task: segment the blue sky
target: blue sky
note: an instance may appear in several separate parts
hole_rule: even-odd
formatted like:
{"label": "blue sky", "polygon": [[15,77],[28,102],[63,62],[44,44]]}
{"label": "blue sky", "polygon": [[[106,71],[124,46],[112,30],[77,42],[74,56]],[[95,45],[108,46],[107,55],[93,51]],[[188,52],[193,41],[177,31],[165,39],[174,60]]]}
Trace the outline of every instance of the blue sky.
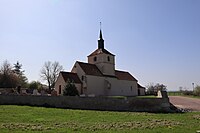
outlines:
{"label": "blue sky", "polygon": [[97,48],[97,42],[99,31],[99,22],[102,22],[103,35],[105,42],[105,47],[111,52],[116,55],[116,68],[122,70],[127,70],[135,76],[143,86],[153,83],[162,83],[167,85],[168,90],[178,90],[180,86],[192,89],[192,83],[200,84],[200,2],[199,0],[100,0],[11,0],[0,0],[0,64],[7,59],[12,65],[18,61],[23,64],[23,68],[29,81],[36,80],[40,80],[40,71],[45,61],[59,61],[66,71],[70,71],[76,60],[87,62],[87,56]]}

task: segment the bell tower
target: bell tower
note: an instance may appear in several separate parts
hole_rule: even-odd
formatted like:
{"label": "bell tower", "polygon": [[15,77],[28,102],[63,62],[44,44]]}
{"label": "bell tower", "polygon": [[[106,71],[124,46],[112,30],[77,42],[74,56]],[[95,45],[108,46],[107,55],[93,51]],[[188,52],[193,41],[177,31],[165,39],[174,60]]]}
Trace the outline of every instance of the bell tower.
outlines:
{"label": "bell tower", "polygon": [[102,31],[100,27],[100,32],[98,42],[98,48],[92,53],[88,56],[88,63],[93,64],[95,64],[104,75],[116,76],[115,75],[115,55],[114,55],[108,51],[104,48],[104,42],[102,34]]}

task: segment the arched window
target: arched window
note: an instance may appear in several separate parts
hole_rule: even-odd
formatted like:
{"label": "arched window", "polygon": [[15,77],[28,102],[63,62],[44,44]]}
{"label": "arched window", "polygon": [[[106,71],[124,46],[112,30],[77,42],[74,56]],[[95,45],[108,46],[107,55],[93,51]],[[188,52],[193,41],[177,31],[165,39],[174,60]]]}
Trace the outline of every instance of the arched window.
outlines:
{"label": "arched window", "polygon": [[108,55],[107,60],[110,61],[110,57]]}
{"label": "arched window", "polygon": [[97,61],[97,57],[94,57],[94,61]]}

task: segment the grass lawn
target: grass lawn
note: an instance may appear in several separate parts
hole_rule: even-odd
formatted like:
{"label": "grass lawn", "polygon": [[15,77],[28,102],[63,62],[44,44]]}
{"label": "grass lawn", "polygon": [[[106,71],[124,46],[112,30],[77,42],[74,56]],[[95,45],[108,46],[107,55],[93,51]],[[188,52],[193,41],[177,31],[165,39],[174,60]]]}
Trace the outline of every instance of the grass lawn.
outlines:
{"label": "grass lawn", "polygon": [[200,96],[196,96],[186,95],[182,95],[185,97],[196,98],[200,99]]}
{"label": "grass lawn", "polygon": [[157,96],[151,95],[148,95],[144,96],[137,96],[137,98],[159,98]]}
{"label": "grass lawn", "polygon": [[110,98],[120,99],[131,98],[159,98],[157,96],[151,95],[147,95],[143,96],[107,96]]}
{"label": "grass lawn", "polygon": [[183,96],[183,94],[182,93],[178,91],[173,91],[175,92],[168,92],[168,96]]}
{"label": "grass lawn", "polygon": [[125,133],[129,132],[150,133],[170,133],[168,132],[177,133],[194,133],[198,130],[200,130],[200,112],[184,113],[180,114],[161,114],[147,113],[125,112],[120,112],[98,111],[75,110],[67,109],[60,109],[37,107],[22,106],[6,105],[0,105],[0,133],[20,132],[45,132],[49,133],[62,132],[78,132],[102,132]]}

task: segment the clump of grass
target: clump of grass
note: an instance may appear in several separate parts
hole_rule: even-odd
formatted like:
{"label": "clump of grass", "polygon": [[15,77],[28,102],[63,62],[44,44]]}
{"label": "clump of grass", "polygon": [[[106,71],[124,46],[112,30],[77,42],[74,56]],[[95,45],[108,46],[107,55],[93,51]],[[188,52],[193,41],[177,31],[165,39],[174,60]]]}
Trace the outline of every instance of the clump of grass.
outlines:
{"label": "clump of grass", "polygon": [[195,114],[197,115],[193,115],[192,117],[197,120],[200,120],[200,114]]}
{"label": "clump of grass", "polygon": [[13,129],[13,131],[17,129],[19,129],[25,131],[31,130],[32,131],[42,131],[47,129],[47,127],[45,127],[39,124],[34,124],[20,123],[5,123],[1,125],[0,128],[3,128],[8,129],[12,131]]}

